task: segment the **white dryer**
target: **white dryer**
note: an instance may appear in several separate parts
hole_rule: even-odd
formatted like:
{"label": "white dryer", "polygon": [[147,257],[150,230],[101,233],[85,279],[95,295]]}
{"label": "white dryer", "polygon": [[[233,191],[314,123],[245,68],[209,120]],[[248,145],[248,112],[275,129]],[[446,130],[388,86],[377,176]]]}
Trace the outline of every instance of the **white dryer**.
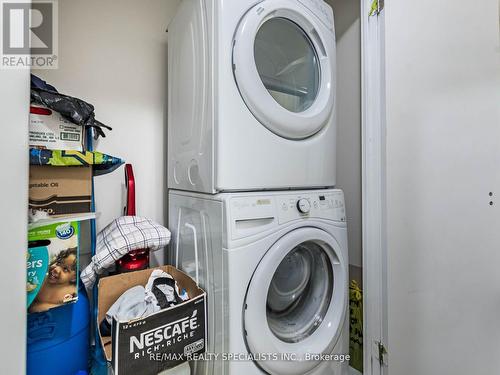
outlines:
{"label": "white dryer", "polygon": [[322,0],[182,0],[176,15],[168,28],[168,152],[169,188],[208,193],[293,188],[334,187],[336,174],[335,45],[333,10]]}
{"label": "white dryer", "polygon": [[348,365],[342,356],[348,353],[348,263],[347,234],[343,193],[339,189],[314,191],[216,194],[212,195],[171,191],[169,196],[170,214],[170,226],[173,233],[170,251],[171,261],[198,281],[208,294],[208,337],[207,352],[216,354],[211,361],[193,363],[193,375],[259,375],[263,374],[284,375],[345,375]]}

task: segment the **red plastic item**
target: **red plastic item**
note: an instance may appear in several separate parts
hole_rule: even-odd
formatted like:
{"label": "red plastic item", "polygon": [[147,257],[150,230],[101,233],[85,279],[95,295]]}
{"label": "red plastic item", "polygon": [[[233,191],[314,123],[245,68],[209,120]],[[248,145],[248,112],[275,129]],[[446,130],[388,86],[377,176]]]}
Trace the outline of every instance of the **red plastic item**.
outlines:
{"label": "red plastic item", "polygon": [[[149,249],[139,249],[130,252],[116,262],[116,268],[119,273],[123,273],[141,270],[149,268]],[[125,179],[127,194],[127,198],[126,205],[124,209],[124,215],[131,216],[136,216],[135,193],[135,181],[132,164],[125,164]]]}
{"label": "red plastic item", "polygon": [[133,171],[133,168],[131,164],[125,164],[125,180],[127,192],[127,201],[126,205],[124,209],[124,214],[128,216],[136,216],[135,193],[135,179]]}
{"label": "red plastic item", "polygon": [[44,115],[51,115],[52,113],[52,111],[51,110],[47,108],[37,107],[30,106],[30,112],[31,114]]}

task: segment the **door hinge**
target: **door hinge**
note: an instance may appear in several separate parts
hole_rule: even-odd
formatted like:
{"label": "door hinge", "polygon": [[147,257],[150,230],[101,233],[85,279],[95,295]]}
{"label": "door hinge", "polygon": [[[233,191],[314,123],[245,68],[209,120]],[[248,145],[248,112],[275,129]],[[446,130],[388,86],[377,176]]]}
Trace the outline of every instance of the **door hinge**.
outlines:
{"label": "door hinge", "polygon": [[374,15],[378,16],[384,8],[385,2],[385,0],[373,0],[371,6],[369,13],[369,16],[374,16]]}
{"label": "door hinge", "polygon": [[380,367],[387,366],[388,364],[387,360],[388,354],[388,352],[385,346],[382,341],[378,341],[376,342],[377,348],[378,360]]}

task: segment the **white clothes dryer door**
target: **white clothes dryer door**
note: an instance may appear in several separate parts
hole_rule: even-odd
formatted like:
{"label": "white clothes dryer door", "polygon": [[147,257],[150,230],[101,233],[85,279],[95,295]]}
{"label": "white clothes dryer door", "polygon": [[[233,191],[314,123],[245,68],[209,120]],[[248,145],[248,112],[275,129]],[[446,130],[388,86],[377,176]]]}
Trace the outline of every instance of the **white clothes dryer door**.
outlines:
{"label": "white clothes dryer door", "polygon": [[334,106],[334,79],[335,43],[332,32],[307,8],[298,1],[282,0],[264,0],[248,11],[241,21],[235,35],[233,51],[233,69],[236,82],[241,95],[247,106],[260,123],[279,136],[289,139],[304,139],[317,133],[327,124]]}
{"label": "white clothes dryer door", "polygon": [[258,359],[262,352],[276,357],[256,360],[256,364],[268,373],[275,375],[292,375],[306,374],[322,362],[313,357],[308,358],[308,354],[331,354],[342,330],[347,308],[347,268],[338,242],[326,232],[317,228],[305,227],[291,231],[276,242],[268,251],[259,264],[250,282],[245,302],[244,321],[247,345],[251,353]]}

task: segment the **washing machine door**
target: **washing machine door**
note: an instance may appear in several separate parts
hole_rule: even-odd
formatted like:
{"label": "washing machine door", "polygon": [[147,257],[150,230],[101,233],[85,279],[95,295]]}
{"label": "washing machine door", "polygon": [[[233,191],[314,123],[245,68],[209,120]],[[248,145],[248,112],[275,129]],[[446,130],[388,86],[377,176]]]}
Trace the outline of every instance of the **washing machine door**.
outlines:
{"label": "washing machine door", "polygon": [[262,352],[275,356],[255,363],[269,374],[280,375],[304,374],[318,366],[320,361],[307,359],[306,353],[319,354],[330,354],[340,336],[347,308],[347,265],[344,260],[338,242],[326,232],[316,228],[307,227],[294,230],[283,237],[272,246],[260,262],[252,278],[248,288],[244,313],[244,321],[248,348],[257,359]]}
{"label": "washing machine door", "polygon": [[284,0],[265,0],[250,9],[240,22],[234,39],[233,54],[233,70],[236,83],[243,99],[252,113],[263,125],[276,134],[287,139],[302,139],[312,136],[327,125],[334,107],[334,77],[335,43],[333,31],[329,29],[308,9],[298,1]]}

